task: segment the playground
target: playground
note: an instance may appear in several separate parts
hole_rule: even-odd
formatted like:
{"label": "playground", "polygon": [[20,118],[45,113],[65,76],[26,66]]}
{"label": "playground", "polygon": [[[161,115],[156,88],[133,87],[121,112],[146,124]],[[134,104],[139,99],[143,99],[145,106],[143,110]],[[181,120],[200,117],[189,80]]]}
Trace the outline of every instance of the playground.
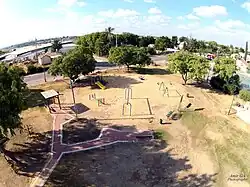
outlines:
{"label": "playground", "polygon": [[[248,186],[249,178],[239,181],[229,179],[231,175],[250,175],[249,170],[250,166],[248,161],[250,153],[248,144],[250,131],[249,126],[240,120],[234,114],[227,116],[232,101],[232,97],[203,88],[190,85],[183,86],[180,75],[165,74],[141,75],[134,73],[125,73],[118,70],[112,70],[92,76],[97,78],[82,81],[73,87],[76,104],[73,108],[72,90],[66,85],[65,89],[58,90],[58,85],[46,87],[46,91],[53,90],[59,91],[59,95],[55,92],[54,104],[50,104],[51,114],[54,119],[53,125],[56,130],[52,137],[52,150],[55,156],[46,164],[52,168],[48,170],[44,169],[42,173],[31,179],[32,184],[45,184],[45,186],[103,186],[165,186],[210,186]],[[41,131],[45,124],[42,114],[37,120],[38,127]],[[158,140],[156,135],[153,140],[151,132],[158,131],[164,133]],[[52,124],[51,118],[44,131],[49,131]],[[43,107],[43,111],[47,111],[46,115],[49,115],[49,107]],[[29,117],[27,112],[24,116],[25,121]],[[137,136],[139,132],[142,136]],[[18,186],[28,186],[20,184]]]}

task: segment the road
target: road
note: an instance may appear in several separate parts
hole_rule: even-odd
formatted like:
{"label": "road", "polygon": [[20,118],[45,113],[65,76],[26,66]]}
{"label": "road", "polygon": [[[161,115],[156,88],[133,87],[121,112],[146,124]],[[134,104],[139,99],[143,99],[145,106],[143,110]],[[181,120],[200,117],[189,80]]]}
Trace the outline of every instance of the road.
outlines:
{"label": "road", "polygon": [[[44,83],[45,82],[44,77],[44,73],[36,73],[38,74],[29,75],[24,77],[24,82],[29,85],[32,86]],[[96,64],[96,68],[94,69],[99,70],[110,69],[115,67],[117,67],[106,62],[97,62]],[[48,72],[45,72],[46,81],[49,82],[54,81],[55,77],[48,74]],[[63,79],[61,78],[63,77],[60,76],[56,77],[56,79]]]}
{"label": "road", "polygon": [[[31,86],[41,84],[45,82],[44,77],[44,73],[36,73],[38,74],[29,75],[24,77],[24,82],[29,85]],[[106,58],[98,57],[95,56],[96,62],[97,60],[96,66],[96,70],[100,70],[116,68],[117,67],[108,63]],[[166,64],[166,55],[154,55],[156,56],[151,56],[151,59],[157,64],[162,65]],[[48,74],[48,72],[45,73],[46,81],[49,82],[54,81],[55,77]],[[62,77],[58,76],[60,77],[56,77],[57,79],[61,79]]]}

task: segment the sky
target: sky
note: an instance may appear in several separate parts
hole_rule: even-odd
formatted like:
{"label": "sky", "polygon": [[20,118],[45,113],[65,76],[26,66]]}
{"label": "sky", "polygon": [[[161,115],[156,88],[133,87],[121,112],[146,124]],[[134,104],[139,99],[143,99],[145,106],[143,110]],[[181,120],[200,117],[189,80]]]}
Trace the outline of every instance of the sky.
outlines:
{"label": "sky", "polygon": [[115,28],[115,33],[130,32],[142,35],[169,36],[191,36],[198,39],[207,40],[213,40],[223,44],[232,45],[243,47],[246,41],[250,39],[250,0],[152,0],[0,0],[0,48],[19,43],[36,39],[41,39],[59,36],[81,35],[98,31],[103,31],[110,26]]}

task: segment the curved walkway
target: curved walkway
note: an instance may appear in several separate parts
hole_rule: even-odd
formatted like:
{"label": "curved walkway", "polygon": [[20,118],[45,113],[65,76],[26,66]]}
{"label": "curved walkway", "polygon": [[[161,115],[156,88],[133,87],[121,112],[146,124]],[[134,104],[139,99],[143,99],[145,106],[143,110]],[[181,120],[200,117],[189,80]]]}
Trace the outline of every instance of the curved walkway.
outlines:
{"label": "curved walkway", "polygon": [[53,123],[52,140],[51,153],[50,158],[45,166],[38,176],[35,177],[30,186],[33,187],[42,187],[45,183],[63,155],[66,154],[76,152],[89,150],[117,143],[128,142],[136,142],[139,138],[146,137],[153,138],[153,134],[152,131],[136,132],[132,132],[122,131],[110,128],[103,128],[98,138],[88,141],[78,143],[74,144],[64,144],[62,141],[63,132],[62,134],[63,125],[75,119],[74,115],[69,114],[63,110],[56,107],[52,107],[55,109],[55,114],[53,114],[54,119]]}

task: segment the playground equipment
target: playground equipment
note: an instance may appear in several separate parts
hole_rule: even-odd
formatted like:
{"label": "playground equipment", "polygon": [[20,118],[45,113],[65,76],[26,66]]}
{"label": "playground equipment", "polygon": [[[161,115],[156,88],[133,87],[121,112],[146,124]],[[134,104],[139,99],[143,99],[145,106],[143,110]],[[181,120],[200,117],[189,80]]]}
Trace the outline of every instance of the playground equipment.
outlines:
{"label": "playground equipment", "polygon": [[177,111],[181,112],[180,111],[181,103],[182,103],[183,99],[183,94],[180,99],[179,105]]}
{"label": "playground equipment", "polygon": [[103,90],[107,88],[99,81],[98,80],[95,84],[101,88]]}
{"label": "playground equipment", "polygon": [[[164,97],[166,93],[168,97],[170,97],[169,92],[170,91],[172,90],[169,90],[169,89],[164,82],[158,83],[160,82],[156,83],[159,85],[159,90],[162,91],[163,91],[163,95]],[[180,96],[181,96],[179,92],[176,90],[174,91]],[[172,85],[172,83],[169,84]]]}
{"label": "playground equipment", "polygon": [[91,77],[91,86],[95,86],[96,85],[103,90],[106,89],[106,86],[105,86],[107,82],[104,80],[102,76],[94,76],[96,77]]}
{"label": "playground equipment", "polygon": [[98,106],[105,105],[105,98],[98,98],[97,99],[96,94],[90,94],[89,96],[89,100],[93,100],[97,101]]}
{"label": "playground equipment", "polygon": [[167,92],[168,98],[169,96],[168,87],[166,86],[164,82],[160,82],[162,83],[158,83],[156,84],[160,85],[159,90],[162,91],[163,91],[163,97]]}
{"label": "playground equipment", "polygon": [[124,116],[125,114],[125,106],[128,106],[129,110],[129,114],[131,117],[132,113],[132,105],[129,101],[131,98],[132,100],[132,89],[130,88],[126,88],[125,91],[125,99],[126,101],[123,105],[122,115]]}

